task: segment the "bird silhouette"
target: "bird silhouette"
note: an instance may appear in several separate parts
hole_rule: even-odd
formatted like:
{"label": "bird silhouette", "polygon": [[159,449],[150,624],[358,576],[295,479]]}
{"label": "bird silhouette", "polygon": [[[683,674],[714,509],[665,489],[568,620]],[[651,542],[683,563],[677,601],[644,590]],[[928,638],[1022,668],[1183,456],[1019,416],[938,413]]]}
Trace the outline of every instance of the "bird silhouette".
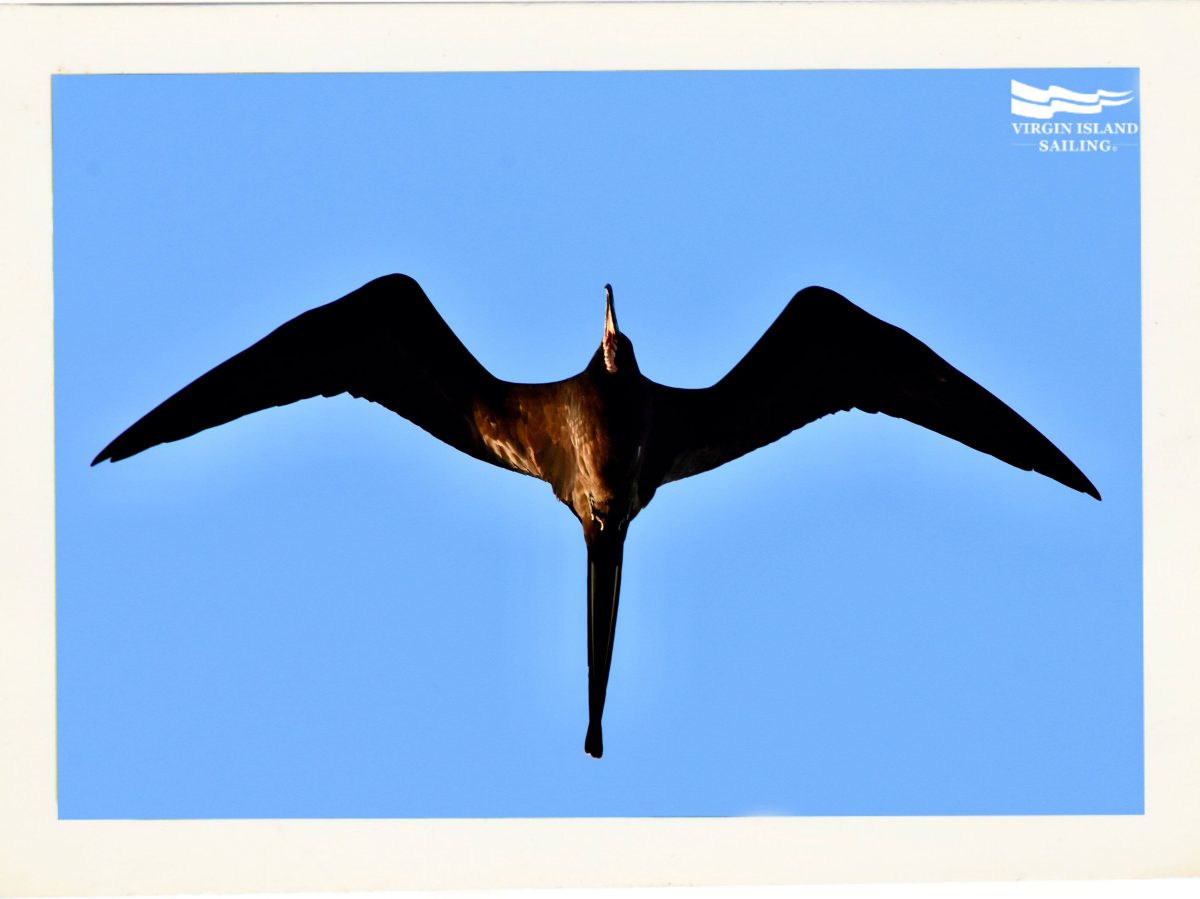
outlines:
{"label": "bird silhouette", "polygon": [[836,292],[816,286],[799,291],[751,350],[715,385],[700,390],[663,386],[641,375],[630,339],[618,329],[611,287],[607,284],[602,342],[583,371],[567,380],[536,384],[510,383],[492,376],[465,348],[412,277],[396,274],[378,278],[338,300],[303,313],[178,391],[115,438],[91,462],[117,461],[258,411],[312,397],[347,393],[383,405],[453,447],[483,461],[544,480],[581,523],[587,548],[587,635],[589,717],[584,750],[597,759],[603,755],[602,718],[612,658],[621,581],[623,548],[629,525],[662,485],[713,469],[829,414],[854,409],[904,418],[1024,470],[1032,470],[1100,500],[1094,485],[1061,451],[1016,412],[906,332],[867,313]]}

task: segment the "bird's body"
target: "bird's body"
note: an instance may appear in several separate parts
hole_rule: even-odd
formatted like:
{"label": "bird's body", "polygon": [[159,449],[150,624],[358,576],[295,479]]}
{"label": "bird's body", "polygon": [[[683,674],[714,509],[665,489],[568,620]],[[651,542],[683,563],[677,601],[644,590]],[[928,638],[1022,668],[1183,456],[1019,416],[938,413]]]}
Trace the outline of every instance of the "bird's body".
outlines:
{"label": "bird's body", "polygon": [[611,526],[627,524],[649,501],[656,487],[642,479],[646,448],[651,434],[652,396],[635,372],[612,379],[594,361],[579,376],[553,384],[515,385],[498,405],[478,404],[471,415],[485,448],[510,468],[549,482],[556,497],[572,510],[589,536]]}
{"label": "bird's body", "polygon": [[1067,457],[1019,415],[907,333],[872,316],[832,291],[812,286],[798,293],[750,352],[719,383],[704,389],[679,389],[658,384],[641,375],[631,342],[617,327],[611,289],[607,287],[605,327],[601,344],[584,370],[570,379],[545,384],[517,384],[494,378],[462,345],[412,278],[390,274],[334,302],[302,314],[182,389],[113,440],[92,462],[116,461],[259,410],[315,396],[347,392],[383,405],[474,458],[545,480],[580,522],[588,550],[589,724],[584,749],[597,758],[603,753],[601,725],[615,635],[624,546],[629,524],[662,484],[710,470],[830,413],[854,408],[902,417],[1021,468],[1038,472],[1099,499],[1097,489]]}

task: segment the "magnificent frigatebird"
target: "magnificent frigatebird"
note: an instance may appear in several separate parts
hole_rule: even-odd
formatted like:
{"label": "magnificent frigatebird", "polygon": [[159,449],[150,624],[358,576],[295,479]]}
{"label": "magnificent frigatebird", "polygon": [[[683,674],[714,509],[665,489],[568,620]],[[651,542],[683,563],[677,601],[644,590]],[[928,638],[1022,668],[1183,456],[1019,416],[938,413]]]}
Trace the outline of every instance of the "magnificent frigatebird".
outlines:
{"label": "magnificent frigatebird", "polygon": [[257,411],[311,397],[348,393],[386,406],[448,444],[480,460],[545,480],[581,523],[587,547],[589,718],[584,751],[598,759],[603,752],[601,722],[611,664],[626,529],[662,484],[713,469],[831,413],[854,409],[904,418],[1025,470],[1035,471],[1100,500],[1094,485],[1061,451],[1017,413],[906,332],[876,318],[833,291],[815,286],[799,291],[746,356],[715,385],[700,390],[661,386],[640,374],[631,340],[618,329],[611,287],[607,285],[603,341],[582,373],[563,381],[535,384],[508,383],[493,376],[465,348],[412,277],[395,274],[376,279],[338,300],[303,313],[183,388],[119,435],[91,462],[116,461]]}

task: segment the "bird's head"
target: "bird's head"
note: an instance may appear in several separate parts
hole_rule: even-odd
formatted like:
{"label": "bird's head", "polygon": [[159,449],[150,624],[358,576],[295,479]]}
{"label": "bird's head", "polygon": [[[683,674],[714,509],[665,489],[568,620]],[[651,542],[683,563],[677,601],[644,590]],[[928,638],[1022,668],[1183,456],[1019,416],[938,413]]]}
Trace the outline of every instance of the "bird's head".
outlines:
{"label": "bird's head", "polygon": [[623,371],[631,373],[638,371],[631,340],[619,330],[615,310],[612,287],[606,283],[605,288],[606,300],[605,321],[603,337],[595,358],[602,361],[604,370],[610,375]]}

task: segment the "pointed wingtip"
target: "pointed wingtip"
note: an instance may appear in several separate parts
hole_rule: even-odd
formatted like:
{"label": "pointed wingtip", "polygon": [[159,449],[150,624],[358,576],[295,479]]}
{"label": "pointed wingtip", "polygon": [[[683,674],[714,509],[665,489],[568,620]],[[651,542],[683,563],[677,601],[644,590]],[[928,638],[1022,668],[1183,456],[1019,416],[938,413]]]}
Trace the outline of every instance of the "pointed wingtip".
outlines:
{"label": "pointed wingtip", "polygon": [[103,462],[109,462],[113,463],[121,461],[135,455],[148,447],[135,447],[131,450],[129,441],[122,441],[123,434],[109,444],[89,463],[93,467]]}
{"label": "pointed wingtip", "polygon": [[1102,500],[1101,494],[1088,477],[1076,466],[1071,464],[1068,459],[1069,472],[1058,472],[1047,475],[1067,486],[1093,497],[1097,502]]}
{"label": "pointed wingtip", "polygon": [[90,466],[93,467],[105,461],[111,462],[115,462],[128,457],[129,453],[121,453],[119,443],[119,438],[111,442],[101,450],[99,454],[91,461]]}
{"label": "pointed wingtip", "polygon": [[[1068,476],[1065,476],[1061,473],[1047,474],[1047,476],[1070,488],[1090,496],[1098,501],[1103,501],[1100,492],[1088,478],[1077,469]],[[1045,472],[1038,472],[1045,475]]]}

